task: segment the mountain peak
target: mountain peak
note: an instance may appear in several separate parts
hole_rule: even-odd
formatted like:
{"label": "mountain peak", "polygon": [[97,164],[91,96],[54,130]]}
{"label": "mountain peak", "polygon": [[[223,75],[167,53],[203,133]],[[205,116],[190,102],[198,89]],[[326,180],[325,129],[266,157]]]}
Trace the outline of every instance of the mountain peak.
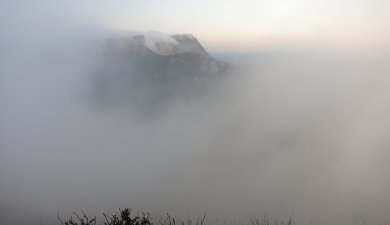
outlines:
{"label": "mountain peak", "polygon": [[169,35],[162,32],[156,31],[151,31],[143,33],[136,33],[132,35],[113,40],[110,40],[109,44],[110,48],[116,52],[132,52],[147,51],[151,51],[158,55],[165,56],[173,55],[181,53],[193,53],[200,54],[204,56],[207,54],[204,48],[194,36],[190,34],[179,34]]}
{"label": "mountain peak", "polygon": [[[153,31],[115,39],[110,39],[102,45],[103,51],[101,64],[97,70],[95,95],[97,102],[107,103],[119,101],[123,99],[135,102],[144,108],[154,110],[152,106],[168,100],[173,96],[189,97],[203,93],[227,75],[231,67],[227,64],[216,60],[208,54],[196,38],[190,34],[181,34],[169,35],[159,32]],[[142,93],[146,93],[147,99]]]}
{"label": "mountain peak", "polygon": [[151,31],[144,34],[143,33],[144,41],[144,45],[150,50],[160,55],[171,55],[179,53],[184,51],[183,47],[180,44],[180,43],[170,36],[164,33],[155,31]]}

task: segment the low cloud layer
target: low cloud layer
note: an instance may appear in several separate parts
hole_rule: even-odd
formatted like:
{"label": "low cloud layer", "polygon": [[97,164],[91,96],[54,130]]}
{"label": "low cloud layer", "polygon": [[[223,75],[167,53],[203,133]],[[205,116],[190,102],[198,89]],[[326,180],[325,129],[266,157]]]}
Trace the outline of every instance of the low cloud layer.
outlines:
{"label": "low cloud layer", "polygon": [[1,38],[0,99],[2,106],[0,112],[0,200],[4,213],[11,207],[51,217],[58,211],[66,214],[72,211],[83,209],[92,214],[128,207],[160,213],[171,212],[179,216],[209,214],[214,217],[239,218],[267,213],[276,216],[284,216],[293,211],[302,222],[338,219],[352,220],[355,215],[363,214],[378,220],[383,219],[389,206],[388,190],[390,183],[387,173],[389,165],[388,138],[389,134],[388,113],[390,109],[388,102],[388,56],[375,52],[356,54],[339,51],[327,51],[319,46],[313,50],[265,53],[249,68],[242,69],[214,87],[207,95],[190,99],[177,96],[167,106],[151,116],[141,116],[128,108],[133,106],[97,108],[90,103],[92,73],[97,67],[97,60],[90,50],[95,43],[111,34],[96,28],[77,26],[67,20],[62,24],[69,29],[47,25],[45,19],[31,19],[36,31],[27,32],[25,23],[42,10],[28,8],[20,23],[10,12],[1,23],[2,27],[8,27]]}

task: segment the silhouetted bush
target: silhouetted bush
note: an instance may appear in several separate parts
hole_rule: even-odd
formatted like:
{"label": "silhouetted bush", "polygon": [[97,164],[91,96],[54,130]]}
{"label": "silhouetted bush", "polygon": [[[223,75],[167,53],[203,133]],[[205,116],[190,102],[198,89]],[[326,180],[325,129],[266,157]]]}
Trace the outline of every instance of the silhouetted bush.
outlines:
{"label": "silhouetted bush", "polygon": [[[117,214],[107,215],[103,213],[104,219],[105,217],[105,222],[102,223],[105,225],[152,225],[152,223],[150,219],[150,214],[148,213],[142,213],[141,217],[140,215],[131,216],[131,210],[127,208],[123,210],[118,210],[120,211],[119,215]],[[65,221],[63,221],[60,217],[58,213],[57,216],[58,219],[62,225],[96,225],[96,217],[91,218],[89,217],[82,211],[83,216],[79,216],[77,213],[73,212],[73,215],[76,216],[77,220],[75,220],[71,215],[71,218]]]}
{"label": "silhouetted bush", "polygon": [[[119,213],[110,215],[103,213],[105,221],[99,224],[108,225],[176,225],[176,220],[168,214],[164,217],[159,217],[159,220],[153,221],[149,213],[138,213],[132,217],[131,210],[127,208],[123,210],[119,209]],[[71,218],[65,221],[62,220],[58,214],[57,215],[58,219],[62,225],[97,225],[96,217],[91,218],[86,215],[82,210],[82,216],[79,216],[77,213],[73,212],[73,214],[77,219],[75,220],[71,215]],[[287,221],[281,220],[270,220],[268,216],[264,216],[263,218],[259,219],[255,217],[250,217],[250,225],[295,225],[295,222],[293,220],[293,214],[291,214]],[[186,221],[182,221],[177,224],[180,225],[204,225],[206,216],[205,213],[201,219],[198,218],[193,224],[193,221],[189,219]],[[245,223],[240,223],[242,225]]]}

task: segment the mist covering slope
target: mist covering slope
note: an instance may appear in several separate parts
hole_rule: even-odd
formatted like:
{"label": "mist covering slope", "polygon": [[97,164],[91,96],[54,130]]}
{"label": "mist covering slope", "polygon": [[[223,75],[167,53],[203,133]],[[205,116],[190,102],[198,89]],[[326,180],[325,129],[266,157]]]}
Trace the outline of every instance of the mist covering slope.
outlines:
{"label": "mist covering slope", "polygon": [[[287,48],[279,49],[278,54],[264,53],[251,68],[214,82],[204,82],[217,75],[212,68],[219,68],[218,63],[204,56],[187,52],[163,56],[141,46],[138,53],[102,51],[95,42],[106,43],[100,30],[82,25],[85,18],[69,3],[37,0],[32,3],[16,1],[1,1],[0,70],[0,215],[14,215],[8,211],[26,212],[23,219],[39,223],[39,213],[47,220],[59,212],[65,216],[82,209],[91,215],[127,207],[160,215],[167,212],[184,217],[201,215],[206,212],[211,221],[215,217],[236,220],[253,215],[267,214],[282,218],[294,211],[298,222],[318,224],[353,224],[353,218],[362,214],[370,221],[379,225],[387,217],[390,206],[389,149],[390,125],[389,121],[390,105],[389,55],[386,48],[381,52],[374,50],[359,53],[339,46],[332,48],[322,45],[307,49],[298,46],[297,52]],[[91,106],[91,98],[103,102],[99,107]],[[173,38],[182,46],[187,36]],[[141,108],[155,112],[144,117]],[[124,37],[105,31],[118,40]],[[199,77],[201,85],[191,86],[199,80],[193,77]],[[2,223],[9,224],[8,220],[0,217]],[[98,53],[91,53],[91,45]],[[192,72],[197,76],[186,76]]]}

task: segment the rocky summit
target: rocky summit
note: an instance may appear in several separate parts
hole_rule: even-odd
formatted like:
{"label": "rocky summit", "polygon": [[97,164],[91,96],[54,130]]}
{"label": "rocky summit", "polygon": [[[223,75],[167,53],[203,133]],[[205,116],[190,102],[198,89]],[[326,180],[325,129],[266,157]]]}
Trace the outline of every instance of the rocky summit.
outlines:
{"label": "rocky summit", "polygon": [[113,38],[102,42],[99,46],[99,53],[101,60],[94,74],[94,96],[100,103],[109,104],[121,101],[141,103],[143,105],[155,105],[178,96],[182,97],[195,96],[213,88],[220,80],[224,78],[231,68],[229,64],[217,60],[210,56],[198,40],[193,35],[187,34],[181,34],[169,35],[159,32],[149,32],[142,34],[138,34],[127,37]]}

